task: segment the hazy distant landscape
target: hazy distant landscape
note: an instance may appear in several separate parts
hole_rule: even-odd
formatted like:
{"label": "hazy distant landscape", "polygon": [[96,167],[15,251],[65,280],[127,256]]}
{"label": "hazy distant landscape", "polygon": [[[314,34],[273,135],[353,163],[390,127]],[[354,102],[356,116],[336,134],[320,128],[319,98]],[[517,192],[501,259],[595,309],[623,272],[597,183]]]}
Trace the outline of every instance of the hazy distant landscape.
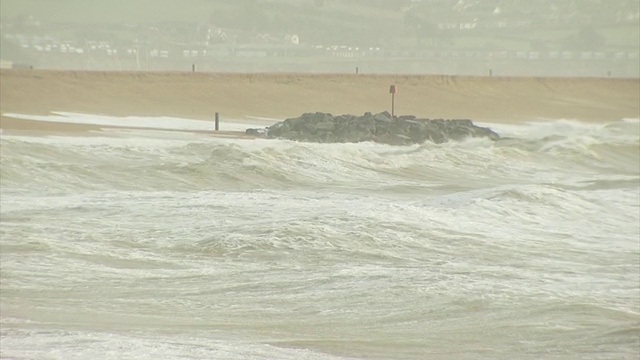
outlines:
{"label": "hazy distant landscape", "polygon": [[166,70],[222,72],[403,73],[437,74],[632,77],[639,77],[640,6],[637,0],[606,1],[602,0],[581,1],[457,0],[235,0],[139,1],[3,0],[0,25],[2,43],[1,54],[3,67],[30,67],[46,69],[113,70]]}
{"label": "hazy distant landscape", "polygon": [[172,360],[177,359],[279,359],[283,360],[426,359],[639,359],[640,319],[640,59],[640,2],[629,0],[0,0],[0,359]]}

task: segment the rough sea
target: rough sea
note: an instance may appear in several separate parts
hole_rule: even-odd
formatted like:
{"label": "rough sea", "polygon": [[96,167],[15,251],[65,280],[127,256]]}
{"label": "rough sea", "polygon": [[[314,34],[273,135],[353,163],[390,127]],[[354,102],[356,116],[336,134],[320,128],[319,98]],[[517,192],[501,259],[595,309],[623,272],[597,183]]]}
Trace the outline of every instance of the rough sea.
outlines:
{"label": "rough sea", "polygon": [[[564,120],[534,121],[518,124],[486,124],[505,139],[495,142],[484,139],[403,147],[374,144],[321,144],[212,137],[205,134],[151,130],[113,130],[83,134],[36,136],[4,133],[0,138],[0,356],[4,359],[571,359],[638,359],[640,355],[640,120],[629,119],[603,124],[590,124]],[[71,120],[94,117],[78,114],[62,114]],[[164,119],[146,119],[155,125]]]}

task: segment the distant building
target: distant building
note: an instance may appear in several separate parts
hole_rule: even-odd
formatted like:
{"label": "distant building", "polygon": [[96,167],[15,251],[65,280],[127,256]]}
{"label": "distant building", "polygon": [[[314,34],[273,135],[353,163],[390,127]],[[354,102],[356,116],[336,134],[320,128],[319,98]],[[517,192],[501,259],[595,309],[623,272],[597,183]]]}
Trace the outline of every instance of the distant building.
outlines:
{"label": "distant building", "polygon": [[13,62],[7,60],[1,59],[0,60],[0,69],[9,69],[13,67]]}

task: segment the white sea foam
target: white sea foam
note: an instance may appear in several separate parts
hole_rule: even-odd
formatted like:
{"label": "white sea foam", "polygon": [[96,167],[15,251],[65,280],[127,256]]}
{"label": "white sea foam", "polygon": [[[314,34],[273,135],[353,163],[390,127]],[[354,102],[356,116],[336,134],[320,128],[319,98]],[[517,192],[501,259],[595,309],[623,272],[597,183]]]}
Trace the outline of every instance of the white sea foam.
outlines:
{"label": "white sea foam", "polygon": [[2,136],[0,264],[2,268],[1,315],[2,357],[47,359],[184,358],[264,359],[431,358],[630,358],[636,356],[640,307],[638,238],[640,234],[640,144],[637,120],[626,120],[602,125],[562,121],[490,126],[507,139],[494,142],[485,139],[399,147],[377,144],[314,144],[275,140],[243,140],[208,137],[202,134],[149,130],[112,130],[89,136]]}

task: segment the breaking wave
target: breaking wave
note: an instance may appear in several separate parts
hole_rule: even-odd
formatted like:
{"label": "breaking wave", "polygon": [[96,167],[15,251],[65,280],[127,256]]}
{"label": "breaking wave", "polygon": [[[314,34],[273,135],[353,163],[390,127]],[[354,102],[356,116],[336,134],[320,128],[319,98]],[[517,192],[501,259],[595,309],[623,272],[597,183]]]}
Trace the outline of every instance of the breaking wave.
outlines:
{"label": "breaking wave", "polygon": [[85,138],[63,137],[32,138],[6,135],[2,140],[2,185],[12,188],[26,186],[50,189],[54,191],[116,189],[157,190],[220,190],[303,187],[330,187],[350,189],[381,189],[388,190],[446,188],[453,190],[481,187],[488,184],[535,181],[576,186],[613,186],[631,184],[638,178],[640,139],[639,122],[633,119],[602,125],[589,125],[565,121],[514,126],[495,125],[504,139],[497,142],[479,139],[437,145],[429,143],[405,147],[390,146],[370,143],[348,144],[318,144],[273,140],[182,139],[178,140],[143,138],[89,137]]}

